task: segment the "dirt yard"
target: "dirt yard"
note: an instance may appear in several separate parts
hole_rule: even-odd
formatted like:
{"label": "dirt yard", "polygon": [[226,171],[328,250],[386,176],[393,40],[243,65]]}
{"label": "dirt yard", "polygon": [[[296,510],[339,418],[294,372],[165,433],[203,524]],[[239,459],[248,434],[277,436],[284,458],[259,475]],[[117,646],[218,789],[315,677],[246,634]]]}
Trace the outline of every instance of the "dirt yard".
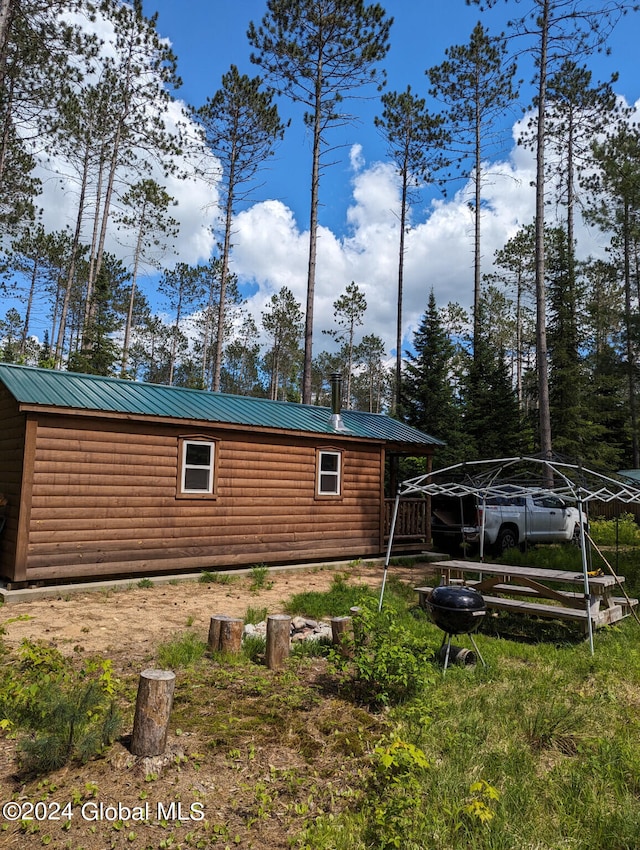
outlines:
{"label": "dirt yard", "polygon": [[[179,671],[167,749],[160,761],[133,758],[127,747],[139,672],[156,664],[158,646],[187,631],[194,631],[206,641],[211,615],[245,616],[249,608],[283,614],[288,599],[302,591],[327,591],[337,575],[349,582],[380,588],[384,568],[365,564],[270,572],[258,588],[255,574],[233,575],[228,583],[191,581],[83,592],[4,605],[0,610],[4,644],[12,657],[23,639],[42,640],[69,657],[72,667],[81,667],[86,657],[109,658],[122,689],[119,696],[124,725],[121,737],[101,757],[84,764],[72,763],[52,773],[33,778],[20,774],[13,735],[0,732],[0,847],[34,850],[43,846],[65,850],[158,850],[162,848],[218,847],[251,850],[288,850],[291,836],[322,812],[333,813],[355,798],[370,744],[381,736],[384,720],[341,698],[324,658],[302,659],[286,673],[272,672],[261,664],[227,665],[208,660],[193,672]],[[427,570],[394,567],[393,575],[410,583],[422,583]]]}
{"label": "dirt yard", "polygon": [[5,631],[4,641],[10,647],[16,647],[24,638],[45,640],[63,653],[71,655],[79,649],[89,654],[98,653],[112,659],[115,668],[126,669],[146,661],[159,644],[188,628],[202,634],[206,640],[211,616],[217,614],[244,617],[248,608],[267,608],[270,614],[283,613],[285,601],[301,591],[327,591],[337,573],[348,577],[350,581],[380,586],[383,567],[363,564],[341,568],[328,567],[270,572],[262,588],[252,589],[252,575],[230,575],[230,583],[215,582],[203,583],[192,581],[141,587],[134,582],[131,588],[71,593],[63,598],[46,598],[6,605],[0,609],[0,621]]}

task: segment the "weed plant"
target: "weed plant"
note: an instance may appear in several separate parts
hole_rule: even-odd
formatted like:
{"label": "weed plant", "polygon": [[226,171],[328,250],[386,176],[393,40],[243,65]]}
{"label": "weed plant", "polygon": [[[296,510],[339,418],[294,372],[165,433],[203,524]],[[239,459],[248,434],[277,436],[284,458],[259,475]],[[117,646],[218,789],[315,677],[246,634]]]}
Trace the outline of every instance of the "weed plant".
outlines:
{"label": "weed plant", "polygon": [[203,571],[198,578],[199,582],[204,584],[211,583],[222,584],[224,585],[233,583],[233,576],[223,573],[207,571]]}
{"label": "weed plant", "polygon": [[249,606],[246,611],[243,620],[245,624],[252,624],[254,625],[265,621],[268,614],[268,608],[264,607],[256,608]]}
{"label": "weed plant", "polygon": [[207,649],[207,645],[198,634],[192,631],[187,631],[176,636],[169,641],[162,644],[158,647],[157,654],[158,661],[162,668],[174,670],[191,666],[198,662],[204,655]]}
{"label": "weed plant", "polygon": [[251,580],[250,587],[251,592],[256,592],[260,590],[269,589],[273,586],[273,582],[268,581],[269,569],[266,565],[262,564],[253,566],[250,571]]}

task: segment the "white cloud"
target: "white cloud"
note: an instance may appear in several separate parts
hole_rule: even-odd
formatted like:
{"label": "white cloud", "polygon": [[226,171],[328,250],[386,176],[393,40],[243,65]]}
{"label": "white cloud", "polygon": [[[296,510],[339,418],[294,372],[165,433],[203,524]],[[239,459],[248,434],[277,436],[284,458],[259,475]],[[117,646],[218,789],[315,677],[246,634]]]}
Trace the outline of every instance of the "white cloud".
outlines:
{"label": "white cloud", "polygon": [[[399,240],[399,180],[391,164],[385,163],[366,164],[361,147],[355,145],[350,153],[354,169],[352,203],[346,214],[348,235],[340,238],[326,228],[319,229],[314,318],[315,352],[319,352],[328,342],[320,332],[333,326],[333,303],[352,280],[364,291],[368,305],[362,332],[380,335],[390,353],[395,347]],[[469,187],[464,187],[451,199],[434,201],[421,221],[415,221],[407,234],[405,249],[403,314],[405,334],[412,332],[426,308],[429,292],[433,286],[439,305],[456,300],[466,308],[471,304],[473,287],[473,219],[467,204]],[[309,233],[299,229],[291,210],[278,200],[259,203],[236,216],[232,267],[242,281],[251,282],[259,288],[249,304],[257,318],[267,299],[284,285],[290,288],[301,304],[305,306]],[[530,183],[531,155],[516,147],[513,158],[492,167],[492,180],[485,190],[486,206],[483,216],[483,254],[488,266],[495,250],[524,223],[531,220],[533,205]]]}

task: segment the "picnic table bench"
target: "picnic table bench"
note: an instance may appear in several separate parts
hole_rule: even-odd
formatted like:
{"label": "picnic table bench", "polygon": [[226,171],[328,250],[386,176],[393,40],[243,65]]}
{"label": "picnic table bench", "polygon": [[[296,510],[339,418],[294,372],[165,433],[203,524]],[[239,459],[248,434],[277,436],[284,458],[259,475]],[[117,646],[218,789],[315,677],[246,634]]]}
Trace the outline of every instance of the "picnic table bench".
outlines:
{"label": "picnic table bench", "polygon": [[[488,608],[546,617],[582,622],[587,632],[589,616],[595,628],[614,623],[629,615],[639,600],[613,595],[614,588],[624,581],[624,577],[615,578],[611,575],[594,575],[588,577],[589,592],[587,605],[584,584],[584,574],[580,571],[560,570],[455,560],[448,560],[430,564],[434,571],[439,572],[443,583],[461,580],[466,586],[472,587],[481,593]],[[419,603],[424,608],[432,587],[418,587]]]}

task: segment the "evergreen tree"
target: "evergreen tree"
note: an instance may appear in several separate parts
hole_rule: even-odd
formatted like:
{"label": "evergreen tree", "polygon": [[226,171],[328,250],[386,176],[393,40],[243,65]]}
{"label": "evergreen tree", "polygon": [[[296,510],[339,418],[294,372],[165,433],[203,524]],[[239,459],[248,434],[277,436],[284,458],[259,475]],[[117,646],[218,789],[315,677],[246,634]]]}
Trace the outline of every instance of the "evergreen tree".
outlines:
{"label": "evergreen tree", "polygon": [[466,443],[467,459],[508,457],[522,453],[527,443],[517,398],[511,380],[503,346],[493,346],[490,331],[490,323],[485,321],[486,305],[482,298],[479,305],[481,332],[464,381],[463,398],[464,413],[463,426]]}
{"label": "evergreen tree", "polygon": [[122,329],[123,322],[121,309],[123,290],[129,280],[129,275],[120,262],[115,260],[109,255],[105,255],[92,295],[91,323],[85,330],[85,336],[89,341],[89,346],[79,348],[70,355],[68,367],[71,371],[107,376],[114,375],[117,361],[121,358],[121,350],[115,335]]}
{"label": "evergreen tree", "polygon": [[227,345],[225,351],[224,363],[221,373],[221,388],[223,392],[247,396],[264,397],[265,391],[260,380],[260,346],[257,341],[258,331],[255,321],[252,316],[246,316],[235,336]]}
{"label": "evergreen tree", "polygon": [[[533,56],[535,65],[535,85],[536,133],[535,143],[536,159],[535,187],[536,191],[535,242],[537,392],[539,416],[539,439],[542,453],[549,456],[552,452],[552,438],[549,387],[549,365],[547,335],[547,301],[545,267],[545,195],[547,187],[547,120],[549,79],[568,56],[574,60],[603,48],[612,29],[629,8],[634,8],[634,3],[605,0],[590,5],[580,0],[528,0],[526,11],[509,22],[512,36],[526,40],[524,49]],[[494,6],[497,0],[472,0],[478,5]]]}
{"label": "evergreen tree", "polygon": [[273,400],[300,400],[299,392],[299,381],[301,358],[300,342],[303,330],[303,313],[292,292],[286,287],[282,287],[278,294],[272,295],[267,308],[262,314],[262,325],[272,343],[265,356],[264,361],[265,370],[269,376],[269,397]]}
{"label": "evergreen tree", "polygon": [[355,339],[355,329],[363,324],[363,319],[367,306],[366,298],[356,283],[352,281],[347,287],[344,293],[333,303],[334,311],[334,318],[337,328],[330,330],[323,330],[323,333],[342,343],[341,359],[344,363],[344,375],[346,382],[345,393],[346,407],[351,408],[351,387],[353,375],[353,370]]}
{"label": "evergreen tree", "polygon": [[183,322],[196,302],[200,301],[204,289],[199,267],[192,267],[185,263],[179,263],[171,270],[166,270],[159,283],[159,290],[165,297],[173,316],[171,353],[167,383],[172,386],[174,379],[174,372],[178,364],[180,350],[184,351],[187,346],[186,339],[182,326]]}
{"label": "evergreen tree", "polygon": [[514,337],[512,345],[516,392],[521,408],[524,412],[525,403],[524,384],[525,373],[534,361],[535,353],[535,312],[531,310],[529,301],[535,306],[535,229],[532,224],[523,227],[500,248],[494,253],[494,273],[486,278],[489,282],[501,284],[511,294],[514,302],[515,318]]}
{"label": "evergreen tree", "polygon": [[484,163],[491,148],[496,149],[496,124],[517,98],[517,91],[514,87],[516,64],[507,60],[506,39],[492,37],[479,22],[473,30],[468,45],[453,46],[446,50],[447,61],[426,71],[432,86],[431,94],[444,103],[447,109],[445,123],[452,146],[449,152],[459,164],[467,164],[466,173],[474,185],[474,198],[470,205],[474,218],[474,274],[473,341],[474,350],[480,331],[478,312],[481,293],[481,222],[484,175]]}
{"label": "evergreen tree", "polygon": [[585,303],[585,354],[584,361],[587,415],[592,427],[598,429],[598,436],[592,438],[586,455],[594,467],[610,471],[622,468],[628,461],[624,454],[628,438],[628,411],[626,401],[626,381],[624,360],[620,355],[624,333],[624,287],[618,278],[615,263],[592,259],[585,264],[584,271],[587,288]]}
{"label": "evergreen tree", "polygon": [[427,308],[413,339],[414,354],[407,352],[407,363],[403,377],[402,392],[402,406],[407,423],[445,442],[446,447],[438,451],[437,464],[443,466],[459,461],[462,447],[460,408],[452,387],[451,374],[455,348],[443,325],[432,289]]}
{"label": "evergreen tree", "polygon": [[410,206],[417,200],[418,190],[433,180],[433,173],[443,166],[443,161],[438,149],[448,137],[442,129],[443,118],[428,113],[425,100],[414,95],[409,85],[404,93],[390,92],[383,95],[381,101],[384,109],[381,117],[376,117],[375,124],[380,129],[388,143],[388,152],[395,165],[400,181],[401,193],[399,219],[398,277],[396,321],[396,361],[394,403],[393,407],[396,412],[399,404],[402,370],[403,307],[405,244]]}
{"label": "evergreen tree", "polygon": [[356,409],[380,414],[390,403],[389,393],[392,383],[390,370],[384,362],[385,354],[385,347],[381,338],[374,334],[364,335],[360,343],[354,348],[353,355],[357,370],[352,382],[352,394],[355,401],[354,405]]}
{"label": "evergreen tree", "polygon": [[175,202],[155,180],[144,179],[131,187],[121,199],[123,209],[114,216],[114,220],[122,230],[131,232],[134,240],[131,270],[131,285],[128,303],[122,352],[121,375],[126,376],[128,356],[135,311],[136,292],[139,273],[146,266],[158,269],[160,256],[167,250],[167,241],[178,234],[178,222],[168,214],[168,210]]}
{"label": "evergreen tree", "polygon": [[[261,90],[262,82],[260,77],[250,78],[246,75],[240,75],[236,66],[232,65],[222,79],[222,88],[194,114],[203,128],[206,142],[216,160],[215,186],[222,196],[224,237],[223,237],[215,347],[213,388],[216,392],[220,387],[229,259],[231,248],[232,220],[238,204],[249,199],[258,171],[272,154],[275,142],[282,138],[284,131],[276,106],[272,102],[273,93]],[[218,163],[223,169],[221,182],[217,171]]]}
{"label": "evergreen tree", "polygon": [[610,235],[610,253],[623,289],[624,297],[623,320],[623,354],[627,383],[628,430],[630,437],[627,462],[635,468],[640,467],[640,442],[637,395],[640,342],[638,307],[640,303],[640,129],[623,123],[607,138],[592,145],[597,170],[586,182],[592,193],[592,203],[587,218]]}
{"label": "evergreen tree", "polygon": [[306,110],[304,120],[313,134],[312,150],[309,259],[308,266],[304,340],[303,401],[310,404],[312,383],[312,349],[320,177],[322,165],[329,147],[329,129],[354,120],[345,109],[345,102],[364,86],[384,82],[384,74],[377,70],[377,65],[388,54],[391,20],[387,18],[384,9],[377,2],[367,5],[361,0],[267,0],[267,12],[258,28],[251,22],[247,35],[255,52],[250,59],[261,67],[275,91],[304,106]]}

